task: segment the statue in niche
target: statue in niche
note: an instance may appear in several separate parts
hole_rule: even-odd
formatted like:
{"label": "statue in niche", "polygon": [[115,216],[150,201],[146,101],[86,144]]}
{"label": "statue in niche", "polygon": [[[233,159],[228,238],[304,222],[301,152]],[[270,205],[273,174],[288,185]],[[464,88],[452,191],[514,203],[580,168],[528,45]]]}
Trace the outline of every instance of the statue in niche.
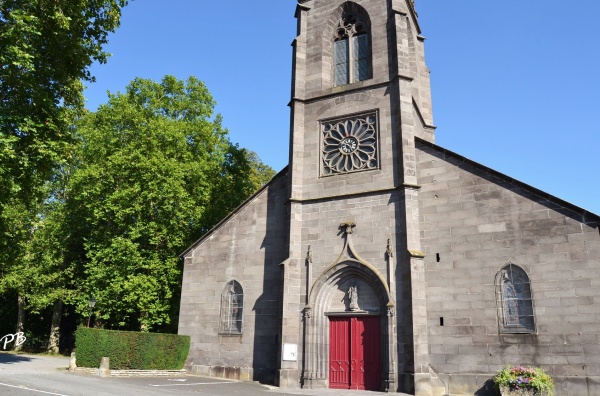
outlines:
{"label": "statue in niche", "polygon": [[357,286],[355,282],[353,282],[349,288],[348,293],[349,303],[349,307],[351,311],[355,311],[359,310],[358,299],[358,290]]}

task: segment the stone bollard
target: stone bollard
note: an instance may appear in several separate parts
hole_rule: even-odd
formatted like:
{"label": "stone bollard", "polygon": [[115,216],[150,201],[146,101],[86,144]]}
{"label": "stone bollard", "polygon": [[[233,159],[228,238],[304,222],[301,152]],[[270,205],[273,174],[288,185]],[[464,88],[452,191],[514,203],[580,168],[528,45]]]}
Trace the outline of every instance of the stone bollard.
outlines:
{"label": "stone bollard", "polygon": [[77,366],[76,365],[76,359],[75,352],[72,352],[71,355],[69,365],[69,370],[70,372],[74,372]]}
{"label": "stone bollard", "polygon": [[109,377],[111,376],[111,372],[109,368],[109,364],[110,360],[109,357],[102,357],[102,358],[99,369],[96,374],[101,377]]}

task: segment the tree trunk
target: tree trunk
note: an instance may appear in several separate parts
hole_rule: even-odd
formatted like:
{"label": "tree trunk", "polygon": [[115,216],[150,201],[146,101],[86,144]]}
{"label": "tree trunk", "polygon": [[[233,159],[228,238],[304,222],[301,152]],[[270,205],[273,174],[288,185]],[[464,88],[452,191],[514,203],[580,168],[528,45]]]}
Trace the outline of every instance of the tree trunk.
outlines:
{"label": "tree trunk", "polygon": [[[16,332],[14,333],[24,332],[25,309],[25,297],[20,294],[18,296],[18,311],[16,327]],[[14,350],[19,352],[22,348],[22,344],[17,346],[15,342],[15,345]]]}
{"label": "tree trunk", "polygon": [[60,325],[62,314],[63,303],[61,300],[57,300],[54,304],[53,309],[52,321],[49,338],[47,351],[50,353],[59,353],[60,329]]}
{"label": "tree trunk", "polygon": [[149,327],[147,321],[146,322],[147,313],[145,312],[141,312],[139,322],[140,320],[140,332],[147,332],[149,331]]}

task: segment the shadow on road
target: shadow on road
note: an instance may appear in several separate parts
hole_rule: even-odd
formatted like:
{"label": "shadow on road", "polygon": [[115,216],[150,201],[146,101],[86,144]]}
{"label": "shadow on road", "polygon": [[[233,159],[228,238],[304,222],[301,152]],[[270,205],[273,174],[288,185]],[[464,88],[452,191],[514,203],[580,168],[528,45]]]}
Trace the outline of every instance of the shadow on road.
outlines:
{"label": "shadow on road", "polygon": [[11,353],[1,352],[0,350],[0,364],[9,364],[21,362],[26,362],[34,360],[34,358],[28,356],[15,354]]}

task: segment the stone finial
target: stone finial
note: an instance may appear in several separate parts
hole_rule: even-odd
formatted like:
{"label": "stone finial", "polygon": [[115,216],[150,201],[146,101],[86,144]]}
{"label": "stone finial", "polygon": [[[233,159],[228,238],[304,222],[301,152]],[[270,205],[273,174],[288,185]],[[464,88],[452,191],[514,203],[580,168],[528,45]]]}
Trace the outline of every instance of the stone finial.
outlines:
{"label": "stone finial", "polygon": [[353,228],[357,225],[353,222],[349,221],[350,222],[345,222],[340,224],[340,227],[345,234],[352,234],[353,232]]}

